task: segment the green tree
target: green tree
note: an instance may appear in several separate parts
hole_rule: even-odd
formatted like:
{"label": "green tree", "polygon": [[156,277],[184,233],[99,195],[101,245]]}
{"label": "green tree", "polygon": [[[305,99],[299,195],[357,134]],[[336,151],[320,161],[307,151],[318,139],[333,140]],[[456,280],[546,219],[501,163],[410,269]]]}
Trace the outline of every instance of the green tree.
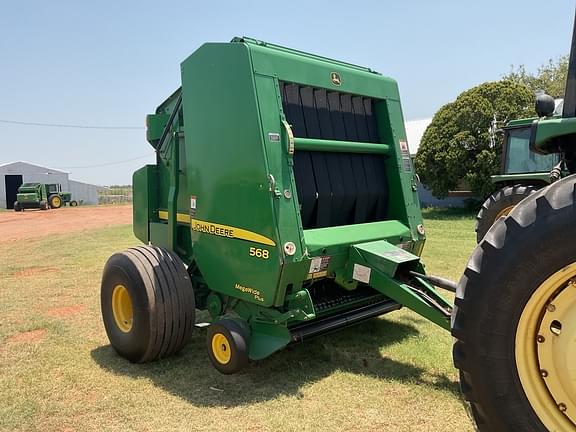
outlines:
{"label": "green tree", "polygon": [[455,101],[444,106],[436,113],[424,134],[415,161],[415,167],[422,181],[437,198],[447,197],[449,191],[456,189],[464,180],[475,194],[482,197],[486,196],[494,190],[489,177],[498,172],[501,154],[502,136],[498,134],[494,143],[491,143],[489,130],[495,114],[500,121],[535,116],[533,109],[534,97],[532,91],[524,83],[508,80],[489,82],[477,86],[460,94]]}
{"label": "green tree", "polygon": [[562,98],[564,94],[568,65],[569,57],[566,55],[560,57],[555,61],[551,59],[547,63],[540,66],[536,74],[527,72],[523,65],[516,67],[512,66],[512,70],[502,78],[504,79],[526,84],[535,94],[538,91],[543,91],[555,98]]}

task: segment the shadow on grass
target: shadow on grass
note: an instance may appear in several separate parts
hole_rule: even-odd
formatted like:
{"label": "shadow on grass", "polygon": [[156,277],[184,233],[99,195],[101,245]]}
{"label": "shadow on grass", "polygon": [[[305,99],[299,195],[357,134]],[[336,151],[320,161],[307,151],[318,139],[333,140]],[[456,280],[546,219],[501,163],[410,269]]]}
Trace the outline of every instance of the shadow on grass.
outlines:
{"label": "shadow on grass", "polygon": [[445,221],[475,218],[479,209],[455,208],[444,208],[430,207],[422,209],[422,214],[424,219]]}
{"label": "shadow on grass", "polygon": [[336,371],[347,372],[410,384],[418,384],[459,394],[458,386],[445,375],[431,373],[425,369],[383,357],[380,350],[418,334],[418,330],[412,325],[388,322],[384,320],[374,319],[353,327],[328,335],[318,337],[304,343],[290,346],[266,359],[251,363],[245,370],[235,375],[225,376],[217,372],[209,362],[204,337],[206,332],[198,330],[190,343],[177,355],[149,364],[133,364],[118,356],[110,345],[94,349],[91,354],[96,363],[110,372],[135,378],[150,380],[167,391],[198,406],[217,407],[233,407],[273,399],[283,395],[302,397],[301,387],[316,382]]}

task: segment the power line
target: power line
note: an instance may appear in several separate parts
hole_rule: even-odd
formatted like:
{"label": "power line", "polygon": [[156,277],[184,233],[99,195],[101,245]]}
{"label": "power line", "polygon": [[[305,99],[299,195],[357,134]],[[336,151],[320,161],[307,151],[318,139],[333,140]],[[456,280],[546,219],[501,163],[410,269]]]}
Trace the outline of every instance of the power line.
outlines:
{"label": "power line", "polygon": [[99,164],[82,166],[74,166],[60,167],[56,167],[54,168],[61,169],[75,169],[96,168],[103,167],[107,166],[116,165],[133,161],[139,160],[150,156],[154,154],[155,153],[148,153],[148,154],[133,158],[129,159],[111,162]]}
{"label": "power line", "polygon": [[0,119],[0,123],[5,123],[10,124],[30,126],[51,127],[69,128],[90,129],[97,129],[120,130],[122,129],[127,130],[139,130],[144,129],[144,127],[130,126],[100,126],[80,125],[68,124],[52,123],[30,122],[17,121],[13,120]]}

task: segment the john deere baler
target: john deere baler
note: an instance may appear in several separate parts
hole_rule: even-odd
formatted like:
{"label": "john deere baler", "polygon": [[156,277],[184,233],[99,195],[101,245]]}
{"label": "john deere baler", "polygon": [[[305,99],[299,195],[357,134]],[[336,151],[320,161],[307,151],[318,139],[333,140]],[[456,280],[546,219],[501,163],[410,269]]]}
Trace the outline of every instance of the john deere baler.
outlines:
{"label": "john deere baler", "polygon": [[251,39],[237,37],[230,43],[206,43],[181,64],[182,86],[147,117],[147,139],[157,152],[157,162],[134,172],[134,233],[146,245],[113,255],[106,264],[102,284],[102,310],[106,331],[116,351],[133,361],[143,362],[163,357],[180,349],[187,341],[195,324],[195,308],[210,311],[207,345],[211,360],[219,371],[230,374],[242,368],[249,359],[261,359],[293,342],[346,326],[407,306],[440,326],[449,328],[450,305],[433,289],[419,259],[425,239],[417,193],[417,178],[412,168],[396,82],[369,69]]}

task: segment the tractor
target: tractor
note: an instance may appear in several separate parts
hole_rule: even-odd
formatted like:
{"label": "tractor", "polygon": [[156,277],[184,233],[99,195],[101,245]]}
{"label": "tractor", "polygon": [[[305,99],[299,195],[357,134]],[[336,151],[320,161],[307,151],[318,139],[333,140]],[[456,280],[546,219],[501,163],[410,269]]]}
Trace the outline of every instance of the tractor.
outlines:
{"label": "tractor", "polygon": [[461,388],[471,407],[471,411],[480,431],[576,431],[576,231],[573,227],[576,216],[576,107],[576,20],[575,16],[562,116],[551,115],[553,103],[545,98],[537,99],[537,111],[540,117],[532,121],[527,136],[530,150],[545,157],[558,158],[558,170],[552,177],[553,183],[531,194],[514,206],[507,216],[498,218],[483,237],[472,254],[458,286],[452,318],[452,334],[456,340],[453,349],[454,362],[460,373]]}
{"label": "tractor", "polygon": [[67,204],[71,207],[75,207],[79,204],[77,201],[72,199],[71,193],[69,192],[62,191],[62,188],[60,184],[46,184],[46,190],[48,194],[48,202],[51,208],[57,209]]}
{"label": "tractor", "polygon": [[[293,344],[407,307],[455,336],[453,357],[479,430],[576,431],[574,348],[576,263],[576,241],[561,243],[572,231],[565,225],[576,219],[574,180],[569,177],[539,191],[494,224],[477,247],[459,284],[426,273],[421,257],[426,237],[418,197],[418,179],[411,164],[397,82],[367,68],[244,37],[225,43],[205,43],[181,64],[181,86],[147,117],[146,139],[156,152],[156,163],[144,166],[133,174],[133,232],[144,244],[113,254],[104,265],[100,295],[103,324],[112,346],[119,355],[137,364],[161,359],[180,351],[198,328],[206,332],[207,356],[221,374],[232,374]],[[569,169],[574,167],[568,141],[576,131],[576,77],[571,73],[573,99],[564,104],[565,117],[536,119],[531,128],[531,148],[542,153],[562,150]],[[454,306],[438,289],[457,292]],[[206,311],[207,322],[197,322],[196,310]]]}
{"label": "tractor", "polygon": [[18,212],[27,209],[34,209],[47,210],[50,208],[56,209],[67,203],[72,207],[78,206],[77,201],[71,199],[71,192],[63,192],[60,184],[25,183],[18,188],[17,199],[14,204],[14,210]]}
{"label": "tractor", "polygon": [[[478,243],[482,239],[492,224],[499,218],[508,214],[515,205],[534,192],[557,179],[561,169],[558,165],[560,161],[557,154],[543,155],[530,150],[529,143],[531,125],[536,118],[528,118],[509,121],[503,128],[496,131],[504,133],[501,164],[501,174],[491,176],[492,182],[500,188],[486,199],[477,215],[476,232]],[[555,111],[555,106],[562,108],[562,102],[555,101],[546,95],[537,95],[538,102],[539,116],[553,116],[560,117],[560,113]]]}

